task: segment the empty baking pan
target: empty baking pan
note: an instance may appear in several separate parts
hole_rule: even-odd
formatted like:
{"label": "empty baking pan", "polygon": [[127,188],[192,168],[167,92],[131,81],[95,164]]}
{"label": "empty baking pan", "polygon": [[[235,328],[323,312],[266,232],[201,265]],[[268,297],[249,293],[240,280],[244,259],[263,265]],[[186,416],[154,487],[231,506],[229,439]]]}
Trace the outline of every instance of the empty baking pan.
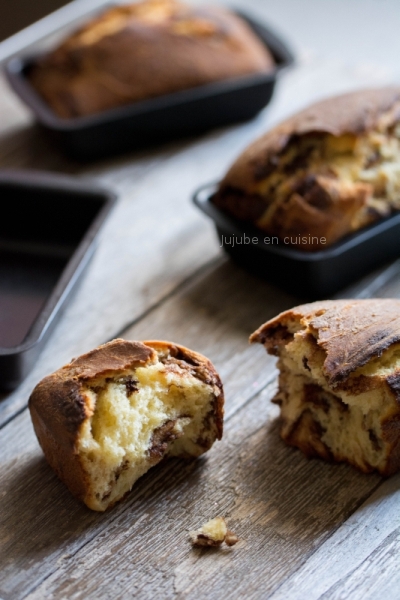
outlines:
{"label": "empty baking pan", "polygon": [[262,25],[243,13],[237,13],[245,19],[258,36],[270,50],[276,60],[276,69],[271,73],[244,76],[202,86],[108,110],[94,115],[66,119],[58,117],[32,87],[27,76],[36,57],[13,57],[6,66],[6,74],[9,82],[14,90],[33,112],[38,121],[69,155],[80,160],[89,160],[149,145],[155,143],[200,133],[213,128],[247,120],[255,116],[270,101],[277,77],[282,70],[293,62],[293,55],[284,42],[267,27]]}
{"label": "empty baking pan", "polygon": [[214,221],[220,245],[233,259],[237,264],[292,293],[309,300],[327,297],[381,265],[400,256],[400,213],[395,214],[355,233],[321,251],[313,252],[305,252],[286,245],[275,237],[237,220],[226,214],[211,202],[217,186],[211,184],[202,187],[193,196],[194,203],[209,217]]}
{"label": "empty baking pan", "polygon": [[115,200],[114,193],[82,183],[68,177],[40,173],[18,172],[0,172],[0,196],[3,209],[3,217],[0,221],[0,388],[5,391],[15,388],[28,373],[59,317],[61,312],[82,275],[94,251],[96,238]]}

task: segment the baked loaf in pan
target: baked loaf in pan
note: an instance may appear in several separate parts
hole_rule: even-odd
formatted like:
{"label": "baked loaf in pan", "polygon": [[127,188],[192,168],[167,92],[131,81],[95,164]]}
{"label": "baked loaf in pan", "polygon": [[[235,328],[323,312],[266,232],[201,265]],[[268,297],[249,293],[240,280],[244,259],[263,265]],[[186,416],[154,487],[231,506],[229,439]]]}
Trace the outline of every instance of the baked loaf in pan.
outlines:
{"label": "baked loaf in pan", "polygon": [[275,236],[285,243],[306,251],[316,251],[327,247],[347,234],[358,230],[400,208],[400,88],[384,88],[354,92],[322,101],[309,107],[280,124],[248,147],[232,166],[221,183],[214,199],[216,205],[238,219],[246,221]]}
{"label": "baked loaf in pan", "polygon": [[117,339],[81,356],[41,381],[34,390],[29,401],[30,412],[36,434],[48,462],[72,493],[93,510],[103,511],[126,495],[136,480],[165,457],[196,457],[207,451],[217,439],[222,438],[224,397],[221,381],[211,362],[203,356],[184,347],[163,341],[134,342]]}
{"label": "baked loaf in pan", "polygon": [[91,114],[122,105],[218,81],[249,74],[273,71],[275,65],[271,54],[243,20],[226,9],[218,8],[191,7],[175,0],[146,0],[142,2],[111,8],[69,37],[54,51],[37,62],[30,75],[31,83],[59,116],[67,118]]}
{"label": "baked loaf in pan", "polygon": [[375,471],[388,476],[400,469],[400,301],[392,299],[326,301],[303,305],[284,312],[258,329],[250,338],[252,342],[262,343],[269,353],[279,357],[279,389],[275,401],[280,404],[282,421],[281,436],[288,444],[300,448],[307,457],[320,457],[328,461],[347,462],[365,472]]}

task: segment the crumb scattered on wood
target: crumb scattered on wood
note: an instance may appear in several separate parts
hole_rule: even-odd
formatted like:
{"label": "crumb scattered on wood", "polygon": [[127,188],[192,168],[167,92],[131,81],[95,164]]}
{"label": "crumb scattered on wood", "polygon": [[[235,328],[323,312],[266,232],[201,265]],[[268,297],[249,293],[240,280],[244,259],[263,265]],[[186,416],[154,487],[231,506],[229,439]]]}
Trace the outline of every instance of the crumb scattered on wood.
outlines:
{"label": "crumb scattered on wood", "polygon": [[225,519],[222,517],[216,517],[203,525],[199,530],[190,532],[191,540],[194,546],[213,547],[221,546],[224,542],[229,546],[233,546],[238,542],[238,538],[233,532],[228,530]]}
{"label": "crumb scattered on wood", "polygon": [[232,531],[228,530],[224,541],[228,546],[232,546],[236,544],[239,540],[238,538]]}

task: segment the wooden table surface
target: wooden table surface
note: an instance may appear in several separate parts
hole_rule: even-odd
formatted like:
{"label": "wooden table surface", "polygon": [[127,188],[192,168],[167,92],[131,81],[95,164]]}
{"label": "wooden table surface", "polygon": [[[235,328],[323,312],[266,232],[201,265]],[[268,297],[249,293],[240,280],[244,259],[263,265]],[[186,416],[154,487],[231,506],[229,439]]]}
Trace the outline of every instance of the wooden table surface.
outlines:
{"label": "wooden table surface", "polygon": [[[119,202],[103,230],[98,250],[84,279],[30,375],[18,389],[0,402],[0,591],[1,600],[160,598],[217,599],[221,598],[338,599],[399,598],[400,568],[400,475],[385,480],[376,475],[364,475],[347,466],[306,460],[301,453],[284,445],[278,437],[277,408],[269,402],[276,387],[275,361],[261,347],[248,347],[248,335],[264,321],[301,300],[251,276],[232,264],[222,253],[211,224],[191,205],[190,194],[201,184],[218,179],[247,143],[280,119],[314,99],[335,92],[399,80],[400,12],[397,0],[323,0],[282,0],[274,3],[263,0],[243,0],[236,4],[273,23],[292,41],[299,64],[282,78],[271,105],[251,122],[182,142],[89,165],[66,160],[40,133],[29,113],[0,79],[0,167],[58,171],[102,183],[119,193]],[[142,478],[125,501],[105,514],[92,512],[75,500],[46,464],[35,437],[27,409],[28,395],[39,379],[77,355],[119,334],[131,339],[167,338],[202,352],[214,362],[224,381],[226,392],[225,436],[203,459],[189,463],[174,460],[158,466]],[[193,550],[187,532],[216,515],[224,515],[241,540],[233,549]],[[400,297],[400,261],[388,265],[339,293],[338,297]],[[50,31],[48,20],[25,34],[26,43]],[[0,57],[23,45],[23,35],[0,46]],[[82,11],[83,1],[68,7],[68,17]],[[49,24],[56,29],[57,19]]]}

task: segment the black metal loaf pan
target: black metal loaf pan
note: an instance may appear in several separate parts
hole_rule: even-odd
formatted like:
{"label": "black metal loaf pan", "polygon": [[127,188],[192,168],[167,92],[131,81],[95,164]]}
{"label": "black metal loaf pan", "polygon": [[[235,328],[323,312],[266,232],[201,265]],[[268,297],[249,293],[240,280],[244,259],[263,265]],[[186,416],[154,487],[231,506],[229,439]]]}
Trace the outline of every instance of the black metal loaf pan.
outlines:
{"label": "black metal loaf pan", "polygon": [[[323,250],[315,252],[305,252],[292,248],[268,234],[251,226],[247,226],[219,210],[211,201],[216,188],[215,184],[201,187],[193,196],[194,203],[209,217],[214,221],[217,231],[219,243],[237,264],[292,293],[309,300],[327,297],[381,265],[400,256],[400,212],[345,238],[341,241]],[[258,243],[253,243],[257,237]]]}
{"label": "black metal loaf pan", "polygon": [[293,63],[293,55],[286,45],[268,28],[258,23],[244,14],[240,13],[273,54],[277,67],[272,73],[252,75],[219,82],[132,104],[89,116],[67,119],[59,118],[33,89],[27,77],[28,72],[35,60],[35,57],[13,57],[6,66],[6,74],[9,82],[14,90],[33,112],[37,120],[56,140],[66,153],[80,160],[90,160],[149,145],[155,143],[197,134],[213,128],[247,120],[253,117],[270,101],[279,71]]}
{"label": "black metal loaf pan", "polygon": [[10,171],[0,173],[0,196],[3,216],[0,222],[0,389],[10,390],[16,387],[28,373],[59,317],[62,309],[82,275],[93,253],[97,236],[116,198],[111,192],[82,183],[68,177],[42,173]]}

